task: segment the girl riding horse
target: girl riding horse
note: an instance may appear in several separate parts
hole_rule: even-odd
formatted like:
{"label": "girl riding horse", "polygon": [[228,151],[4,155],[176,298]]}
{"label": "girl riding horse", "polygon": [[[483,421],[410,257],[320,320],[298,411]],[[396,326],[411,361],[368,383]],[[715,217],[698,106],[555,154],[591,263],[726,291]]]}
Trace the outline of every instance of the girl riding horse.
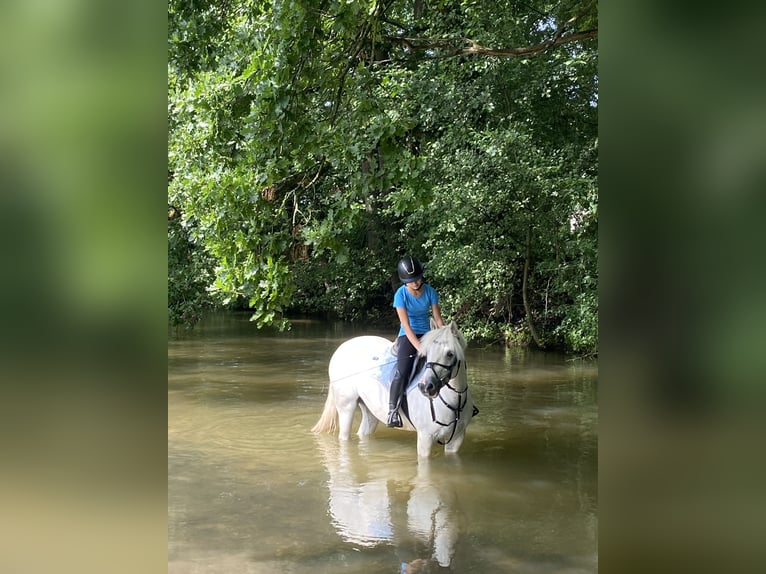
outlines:
{"label": "girl riding horse", "polygon": [[440,310],[438,292],[430,285],[423,282],[423,267],[416,257],[406,256],[399,261],[397,268],[399,279],[403,284],[395,293],[393,306],[396,310],[400,323],[400,329],[398,335],[397,368],[391,383],[387,427],[403,427],[399,411],[402,400],[404,387],[411,372],[415,358],[420,348],[420,338],[430,330],[430,312],[432,315],[437,327],[443,327],[444,323]]}

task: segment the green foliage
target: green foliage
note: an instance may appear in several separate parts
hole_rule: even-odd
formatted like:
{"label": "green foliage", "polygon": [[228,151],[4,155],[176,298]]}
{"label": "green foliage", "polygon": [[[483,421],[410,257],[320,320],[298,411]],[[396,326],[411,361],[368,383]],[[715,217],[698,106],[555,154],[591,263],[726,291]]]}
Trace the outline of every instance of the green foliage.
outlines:
{"label": "green foliage", "polygon": [[201,317],[201,313],[207,308],[212,307],[212,300],[207,291],[208,286],[213,276],[212,271],[213,261],[205,252],[191,241],[179,218],[174,218],[168,222],[168,317],[171,325],[194,325]]}
{"label": "green foliage", "polygon": [[303,262],[296,262],[293,267],[297,289],[292,308],[295,312],[308,313],[332,316],[351,321],[363,321],[380,325],[394,322],[394,315],[391,307],[393,296],[393,289],[391,281],[391,268],[372,256],[353,261],[322,261],[318,258]]}
{"label": "green foliage", "polygon": [[441,292],[446,316],[458,319],[469,338],[527,344],[531,339],[524,322],[527,314],[538,328],[541,344],[581,353],[597,352],[597,139],[597,66],[595,41],[563,43],[526,59],[465,54],[466,47],[527,47],[597,27],[595,3],[433,2],[418,4],[394,0],[261,3],[243,0],[194,3],[172,0],[169,9],[169,204],[179,208],[190,243],[213,260],[214,277],[186,283],[193,289],[203,284],[224,302],[244,301],[258,325],[285,324],[285,312],[323,312],[358,321],[391,317],[392,273],[397,259],[407,251],[427,262],[428,278]]}

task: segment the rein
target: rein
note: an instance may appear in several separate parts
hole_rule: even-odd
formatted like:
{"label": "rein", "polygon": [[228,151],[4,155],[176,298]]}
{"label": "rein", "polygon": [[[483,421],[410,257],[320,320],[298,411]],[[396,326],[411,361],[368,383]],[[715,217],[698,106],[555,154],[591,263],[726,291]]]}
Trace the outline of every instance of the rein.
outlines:
{"label": "rein", "polygon": [[[432,422],[444,427],[452,426],[452,430],[449,438],[444,442],[437,440],[438,445],[447,445],[454,437],[461,414],[467,403],[467,396],[468,386],[461,391],[457,390],[450,384],[450,380],[455,379],[460,369],[461,361],[456,360],[450,365],[446,365],[430,362],[426,364],[426,368],[431,368],[435,374],[434,365],[447,369],[447,373],[441,378],[437,377],[441,385],[437,396],[448,409],[454,413],[454,418],[450,423],[445,423],[437,420],[434,407],[434,397],[429,397]],[[450,405],[441,395],[441,390],[446,386],[458,395],[457,406]],[[453,377],[452,371],[457,366],[457,371]]]}

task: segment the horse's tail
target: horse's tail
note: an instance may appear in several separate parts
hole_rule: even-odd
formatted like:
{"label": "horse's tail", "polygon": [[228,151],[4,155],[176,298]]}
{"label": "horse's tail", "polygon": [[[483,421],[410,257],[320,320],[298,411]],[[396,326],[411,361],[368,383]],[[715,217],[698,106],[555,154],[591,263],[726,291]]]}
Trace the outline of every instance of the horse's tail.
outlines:
{"label": "horse's tail", "polygon": [[338,413],[335,404],[334,392],[332,382],[329,386],[328,394],[321,417],[311,430],[312,432],[317,433],[327,432],[331,433],[335,431],[337,427],[338,417]]}

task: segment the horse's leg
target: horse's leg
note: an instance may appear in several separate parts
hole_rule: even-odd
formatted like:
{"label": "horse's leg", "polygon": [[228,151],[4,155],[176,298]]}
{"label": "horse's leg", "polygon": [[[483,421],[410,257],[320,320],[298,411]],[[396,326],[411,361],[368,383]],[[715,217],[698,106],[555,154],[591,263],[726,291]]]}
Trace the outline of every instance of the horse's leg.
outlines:
{"label": "horse's leg", "polygon": [[378,420],[371,412],[364,402],[360,400],[358,404],[362,413],[362,418],[357,434],[360,437],[368,436],[375,432],[378,424]]}
{"label": "horse's leg", "polygon": [[354,412],[354,408],[348,408],[348,405],[343,407],[339,408],[339,439],[344,441],[349,439]]}
{"label": "horse's leg", "polygon": [[358,396],[353,388],[346,387],[344,388],[339,387],[335,389],[335,404],[338,414],[339,439],[344,441],[349,439],[354,415],[357,406]]}
{"label": "horse's leg", "polygon": [[460,448],[463,442],[465,436],[464,431],[458,430],[449,442],[445,446],[445,454],[456,454]]}
{"label": "horse's leg", "polygon": [[421,458],[427,458],[430,456],[431,450],[433,444],[433,440],[431,436],[422,431],[418,431],[417,436],[417,446],[418,456]]}

